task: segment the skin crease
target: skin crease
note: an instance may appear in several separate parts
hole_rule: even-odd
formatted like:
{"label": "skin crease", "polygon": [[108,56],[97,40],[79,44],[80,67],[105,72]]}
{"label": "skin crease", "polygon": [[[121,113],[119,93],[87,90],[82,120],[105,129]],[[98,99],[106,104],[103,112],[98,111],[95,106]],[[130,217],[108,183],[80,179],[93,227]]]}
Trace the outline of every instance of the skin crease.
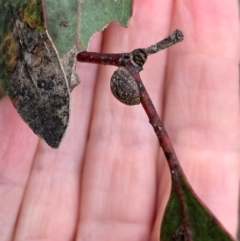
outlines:
{"label": "skin crease", "polygon": [[[160,147],[141,105],[132,107],[126,106],[115,100],[110,91],[109,82],[115,67],[87,64],[78,64],[78,70],[82,83],[74,89],[71,95],[71,117],[69,126],[59,149],[53,150],[37,137],[21,119],[7,97],[0,100],[0,241],[63,241],[82,240],[93,241],[98,240],[133,241],[158,240],[160,223],[170,190],[170,174]],[[171,31],[177,28],[184,32],[184,41],[149,58],[140,75],[165,125],[184,171],[192,187],[198,195],[232,235],[236,237],[239,172],[240,137],[238,69],[239,55],[239,25],[237,1],[178,0],[170,1],[148,0],[135,0],[133,14],[127,30],[114,22],[103,32],[97,34],[93,37],[89,50],[100,52],[125,52],[141,47],[147,47],[169,35]]]}

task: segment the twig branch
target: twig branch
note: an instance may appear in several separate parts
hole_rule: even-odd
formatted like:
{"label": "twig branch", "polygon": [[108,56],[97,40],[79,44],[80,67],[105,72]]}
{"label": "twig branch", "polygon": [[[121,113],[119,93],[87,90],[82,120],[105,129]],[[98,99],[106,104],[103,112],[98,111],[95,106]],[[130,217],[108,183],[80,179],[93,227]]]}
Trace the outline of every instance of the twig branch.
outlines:
{"label": "twig branch", "polygon": [[[121,81],[115,86],[119,87],[123,83],[121,82],[126,82],[128,85],[120,90],[121,92],[120,94],[124,96],[125,92],[131,87],[132,83],[129,85],[129,82],[134,81],[137,83],[141,103],[157,136],[159,143],[162,148],[168,163],[172,178],[173,184],[175,185],[177,192],[181,205],[182,213],[183,217],[187,214],[186,205],[183,200],[183,191],[181,185],[181,179],[184,175],[180,166],[172,144],[160,118],[159,117],[150,97],[141,79],[139,74],[148,56],[173,45],[183,40],[184,37],[182,32],[179,30],[175,30],[171,35],[159,42],[147,48],[143,49],[136,49],[130,53],[114,54],[105,54],[90,52],[82,52],[77,55],[77,60],[81,62],[86,62],[98,64],[121,66],[114,74],[114,81]],[[183,218],[183,224],[187,240],[190,240],[188,231],[187,220]],[[125,104],[130,102],[123,101],[116,97]],[[130,93],[125,95],[130,96]]]}

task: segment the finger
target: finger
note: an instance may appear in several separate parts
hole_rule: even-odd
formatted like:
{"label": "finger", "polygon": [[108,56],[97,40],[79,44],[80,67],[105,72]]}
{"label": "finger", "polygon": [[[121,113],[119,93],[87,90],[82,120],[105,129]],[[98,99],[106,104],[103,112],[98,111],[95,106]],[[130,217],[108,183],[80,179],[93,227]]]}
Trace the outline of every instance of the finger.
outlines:
{"label": "finger", "polygon": [[173,10],[172,26],[178,24],[184,33],[185,39],[182,44],[169,51],[165,90],[164,122],[184,170],[194,190],[233,235],[235,235],[237,222],[237,208],[239,173],[239,91],[238,83],[239,43],[239,27],[237,2],[221,1],[185,1],[176,1]]}
{"label": "finger", "polygon": [[[48,147],[44,141],[41,141],[38,147],[28,185],[24,198],[17,226],[15,240],[23,240],[36,239],[55,240],[59,241],[64,240],[72,240],[75,234],[76,225],[78,217],[79,201],[80,179],[82,165],[82,161],[88,136],[88,131],[89,119],[91,115],[91,108],[94,91],[94,87],[97,73],[97,66],[86,66],[80,76],[82,83],[75,88],[71,94],[71,114],[68,128],[59,148],[55,150]],[[98,34],[93,45],[97,52],[101,44],[101,34]]]}
{"label": "finger", "polygon": [[[100,75],[97,83],[91,127],[84,168],[79,228],[78,239],[100,240],[129,240],[148,239],[151,232],[151,227],[155,213],[156,181],[156,157],[159,146],[145,113],[140,105],[132,107],[125,106],[115,100],[109,89],[111,75],[116,68],[107,66],[100,69]],[[146,47],[158,41],[168,35],[168,26],[158,20],[161,15],[163,19],[169,17],[170,6],[166,4],[160,5],[159,1],[135,1],[133,16],[127,29],[122,28],[116,24],[111,25],[104,35],[103,52],[126,52],[141,47]],[[150,59],[141,75],[154,98],[159,99],[162,92],[162,81],[165,64],[166,52],[157,57]],[[146,12],[151,13],[151,17]]]}
{"label": "finger", "polygon": [[31,129],[24,123],[13,106],[8,97],[4,97],[0,102],[0,177],[0,236],[2,241],[12,240],[12,237],[17,219],[22,200],[25,190],[32,164],[32,161],[37,147],[38,139],[33,133]]}

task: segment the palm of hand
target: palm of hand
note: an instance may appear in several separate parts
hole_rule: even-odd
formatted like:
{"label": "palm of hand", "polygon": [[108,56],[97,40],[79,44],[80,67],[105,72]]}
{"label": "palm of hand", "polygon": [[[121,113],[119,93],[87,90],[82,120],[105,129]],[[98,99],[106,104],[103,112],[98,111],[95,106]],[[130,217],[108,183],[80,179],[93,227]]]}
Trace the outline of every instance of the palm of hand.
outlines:
{"label": "palm of hand", "polygon": [[[7,98],[0,100],[0,145],[0,234],[1,240],[45,240],[119,240],[143,240],[156,239],[170,187],[168,168],[145,114],[140,105],[133,108],[122,105],[113,98],[109,89],[109,80],[115,68],[81,64],[79,68],[82,83],[72,92],[71,115],[70,124],[59,150],[53,150],[37,137],[33,133],[20,118]],[[193,2],[179,2],[173,6],[169,3],[154,1],[148,3],[140,0],[135,3],[133,17],[127,30],[114,24],[106,31],[95,36],[91,46],[94,51],[103,52],[126,52],[138,47],[145,47],[168,35],[170,31],[166,22],[183,30],[186,39],[180,45],[151,57],[140,74],[165,124],[184,170],[190,182],[197,193],[234,236],[236,230],[237,216],[237,189],[239,177],[239,107],[238,84],[238,21],[237,6],[226,0],[220,4],[216,1],[200,5],[196,8]],[[227,34],[227,26],[232,26],[231,33]],[[169,16],[172,9],[174,17]]]}

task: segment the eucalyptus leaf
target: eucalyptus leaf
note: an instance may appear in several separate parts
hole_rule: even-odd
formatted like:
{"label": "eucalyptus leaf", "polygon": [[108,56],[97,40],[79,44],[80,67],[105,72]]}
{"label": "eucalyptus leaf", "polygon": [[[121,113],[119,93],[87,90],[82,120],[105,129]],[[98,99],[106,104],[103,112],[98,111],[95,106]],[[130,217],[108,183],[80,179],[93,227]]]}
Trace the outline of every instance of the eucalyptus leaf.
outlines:
{"label": "eucalyptus leaf", "polygon": [[232,241],[234,240],[226,230],[222,226],[219,222],[203,203],[201,202],[191,188],[183,175],[179,175],[179,178],[174,180],[171,189],[170,197],[165,211],[163,221],[162,220],[160,239],[162,241],[183,241],[187,240],[198,241]]}
{"label": "eucalyptus leaf", "polygon": [[0,75],[0,82],[17,110],[22,118],[39,137],[43,138],[52,148],[58,148],[67,127],[70,113],[70,93],[74,87],[80,83],[77,75],[75,71],[76,61],[76,54],[80,51],[85,50],[92,35],[113,21],[117,21],[124,26],[126,26],[131,16],[132,8],[132,0],[116,0],[112,1],[96,0],[67,1],[63,0],[56,1],[52,0],[0,0],[0,66],[1,70]]}

